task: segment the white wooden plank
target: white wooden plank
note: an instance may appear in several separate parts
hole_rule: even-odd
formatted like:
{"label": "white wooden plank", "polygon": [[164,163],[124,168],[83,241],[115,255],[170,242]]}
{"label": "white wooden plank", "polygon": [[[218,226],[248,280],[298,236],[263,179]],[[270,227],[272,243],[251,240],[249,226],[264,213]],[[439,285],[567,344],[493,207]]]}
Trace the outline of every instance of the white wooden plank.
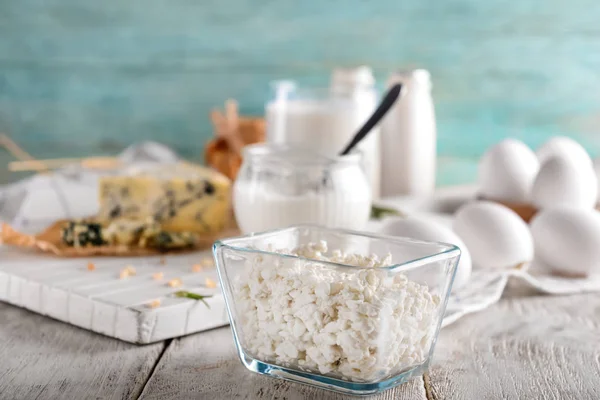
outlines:
{"label": "white wooden plank", "polygon": [[79,329],[32,313],[12,306],[0,303],[0,373],[0,399],[13,399],[135,399],[141,391],[152,369],[164,348],[164,343],[145,346],[136,346]]}
{"label": "white wooden plank", "polygon": [[[315,399],[340,400],[348,399],[348,396],[255,374],[245,369],[236,353],[230,328],[226,327],[217,329],[172,341],[161,359],[141,396],[143,400],[160,399],[190,398],[213,399],[283,399],[292,400]],[[390,400],[426,399],[424,384],[420,377],[376,396],[369,397],[369,399]]]}
{"label": "white wooden plank", "polygon": [[600,296],[590,294],[558,297],[541,296],[527,297],[516,295],[493,306],[485,312],[469,316],[441,332],[433,365],[430,370],[430,384],[432,397],[436,399],[563,399],[600,399],[600,309],[598,305]]}
{"label": "white wooden plank", "polygon": [[9,277],[6,273],[0,272],[0,301],[6,301],[8,297],[9,289]]}
{"label": "white wooden plank", "polygon": [[114,337],[131,342],[144,343],[148,343],[152,341],[149,339],[145,341],[141,334],[141,325],[143,321],[143,313],[141,317],[139,313],[133,310],[124,308],[117,308],[117,321],[114,332]]}
{"label": "white wooden plank", "polygon": [[40,312],[42,314],[47,315],[62,321],[68,321],[68,305],[69,293],[63,290],[62,290],[47,286],[43,286],[42,291],[42,295],[44,299]]}

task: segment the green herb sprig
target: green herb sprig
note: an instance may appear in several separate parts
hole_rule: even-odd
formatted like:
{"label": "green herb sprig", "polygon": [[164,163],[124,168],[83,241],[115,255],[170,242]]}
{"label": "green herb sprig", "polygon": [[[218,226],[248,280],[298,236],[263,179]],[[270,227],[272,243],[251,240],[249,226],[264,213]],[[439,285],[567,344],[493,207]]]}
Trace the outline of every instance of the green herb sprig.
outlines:
{"label": "green herb sprig", "polygon": [[205,300],[206,298],[210,298],[213,296],[211,295],[202,295],[194,293],[187,291],[182,290],[174,293],[175,297],[187,298],[202,301],[210,310],[210,306]]}
{"label": "green herb sprig", "polygon": [[374,219],[380,219],[386,216],[405,216],[405,214],[398,210],[393,208],[377,206],[376,205],[372,205],[371,212],[371,218]]}

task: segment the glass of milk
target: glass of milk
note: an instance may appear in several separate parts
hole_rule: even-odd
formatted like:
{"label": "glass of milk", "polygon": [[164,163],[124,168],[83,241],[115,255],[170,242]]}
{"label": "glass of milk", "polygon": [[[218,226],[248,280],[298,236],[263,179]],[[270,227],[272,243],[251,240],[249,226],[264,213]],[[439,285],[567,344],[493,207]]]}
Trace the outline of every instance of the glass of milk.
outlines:
{"label": "glass of milk", "polygon": [[237,223],[243,233],[258,232],[281,228],[296,224],[312,224],[326,227],[359,230],[364,229],[369,219],[371,206],[371,196],[369,184],[361,164],[361,154],[355,153],[345,156],[327,157],[312,151],[294,146],[262,143],[246,146],[243,151],[243,162],[233,187],[234,210]]}
{"label": "glass of milk", "polygon": [[[266,120],[267,142],[299,146],[319,152],[330,157],[336,156],[350,141],[359,128],[371,115],[377,104],[377,94],[373,85],[375,81],[346,79],[348,75],[345,70],[334,72],[331,87],[322,88],[308,87],[299,87],[294,81],[280,81],[272,83],[274,96],[266,105]],[[380,191],[380,141],[379,132],[376,127],[357,147],[363,155],[363,165],[370,184],[373,197],[378,199]],[[350,74],[352,78],[357,74]]]}

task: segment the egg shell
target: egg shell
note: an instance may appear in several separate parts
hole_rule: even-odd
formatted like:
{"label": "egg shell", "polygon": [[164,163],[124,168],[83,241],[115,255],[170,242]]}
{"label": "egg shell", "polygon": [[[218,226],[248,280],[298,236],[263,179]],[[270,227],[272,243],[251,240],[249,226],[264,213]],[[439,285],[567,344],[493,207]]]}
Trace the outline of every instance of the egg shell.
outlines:
{"label": "egg shell", "polygon": [[559,207],[593,208],[596,203],[598,191],[598,184],[595,172],[591,163],[574,163],[570,159],[561,157],[552,157],[543,163],[532,187],[531,196],[532,204],[539,209]]}
{"label": "egg shell", "polygon": [[480,160],[478,171],[479,194],[488,199],[509,201],[519,203],[528,203],[531,186],[539,169],[539,162],[534,152],[521,141],[514,139],[505,139],[487,150]]}
{"label": "egg shell", "polygon": [[486,201],[476,201],[462,206],[455,215],[453,226],[454,231],[465,243],[470,253],[475,267],[495,269],[500,268],[512,268],[523,262],[530,262],[533,258],[533,241],[528,226],[515,212],[499,204]]}
{"label": "egg shell", "polygon": [[470,254],[464,242],[449,228],[438,222],[424,218],[408,217],[406,218],[396,218],[388,220],[381,229],[381,232],[388,235],[406,237],[420,240],[446,243],[455,245],[461,249],[461,254],[454,280],[452,288],[453,292],[457,291],[466,285],[470,278],[472,269],[472,263]]}
{"label": "egg shell", "polygon": [[553,137],[542,145],[536,152],[538,159],[541,164],[553,157],[561,157],[570,160],[575,163],[589,164],[593,163],[589,155],[583,146],[573,139],[562,136],[556,136],[558,137]]}
{"label": "egg shell", "polygon": [[600,273],[600,214],[597,210],[567,208],[563,207],[545,210],[537,214],[531,222],[531,231],[535,242],[536,259],[539,259],[554,272],[568,276],[586,276],[592,273]]}

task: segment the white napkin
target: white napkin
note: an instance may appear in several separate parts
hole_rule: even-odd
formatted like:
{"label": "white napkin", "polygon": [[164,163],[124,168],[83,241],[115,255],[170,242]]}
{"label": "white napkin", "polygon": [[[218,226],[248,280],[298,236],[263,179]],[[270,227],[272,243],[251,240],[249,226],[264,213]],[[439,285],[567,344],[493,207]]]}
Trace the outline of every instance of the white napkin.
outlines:
{"label": "white napkin", "polygon": [[[0,187],[0,220],[11,224],[17,229],[34,232],[58,219],[80,218],[95,214],[98,209],[98,179],[103,172],[86,169],[76,165],[70,165],[58,170],[51,174],[39,174],[16,183]],[[177,161],[178,157],[173,151],[164,145],[153,142],[145,142],[127,147],[119,157],[126,165],[138,162],[155,162],[160,163]]]}
{"label": "white napkin", "polygon": [[509,272],[510,278],[518,280],[546,294],[559,295],[575,294],[582,293],[600,291],[600,275],[596,274],[585,278],[572,278],[556,276],[548,273],[548,269],[538,262],[534,262],[527,268],[520,270],[513,270]]}
{"label": "white napkin", "polygon": [[484,270],[474,270],[469,281],[460,291],[451,294],[447,306],[442,324],[442,328],[453,323],[465,315],[483,310],[494,304],[500,299],[508,281],[508,275],[503,272],[499,272]]}

